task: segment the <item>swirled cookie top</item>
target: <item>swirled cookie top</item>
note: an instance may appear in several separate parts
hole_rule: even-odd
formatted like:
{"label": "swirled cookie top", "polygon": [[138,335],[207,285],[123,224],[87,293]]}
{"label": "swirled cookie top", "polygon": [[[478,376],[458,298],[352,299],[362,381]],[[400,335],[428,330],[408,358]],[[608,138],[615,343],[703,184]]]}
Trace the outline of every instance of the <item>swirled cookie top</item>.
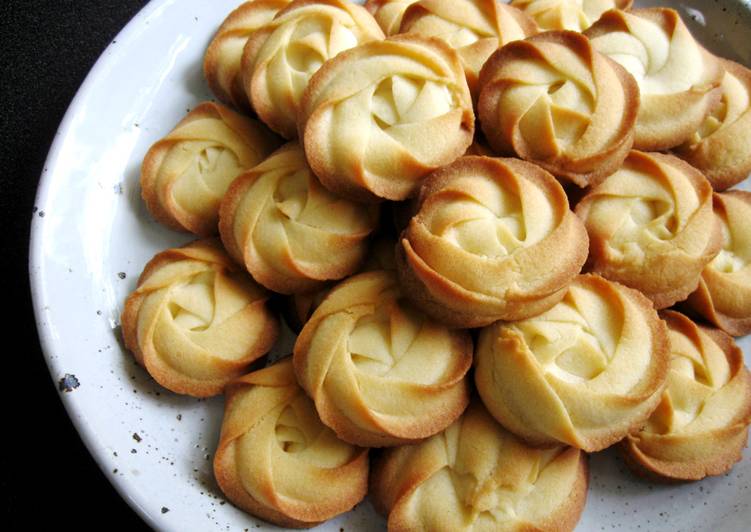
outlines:
{"label": "swirled cookie top", "polygon": [[561,395],[562,401],[566,404],[567,394],[573,390],[569,385],[585,385],[588,393],[604,393],[627,394],[640,383],[651,361],[653,339],[648,321],[639,307],[610,283],[595,277],[584,277],[574,282],[562,302],[540,316],[509,325],[510,330],[520,334],[529,350],[536,360],[546,379]]}
{"label": "swirled cookie top", "polygon": [[[321,422],[311,401],[297,384],[292,367],[291,358],[241,379],[229,385],[233,390],[232,411],[228,414],[237,417],[244,416],[249,419],[245,422],[245,432],[237,438],[238,452],[238,469],[247,487],[264,480],[268,472],[258,476],[258,469],[266,466],[265,461],[258,459],[259,453],[264,454],[270,451],[278,468],[281,460],[288,462],[283,468],[311,467],[323,469],[333,469],[348,463],[361,450],[338,439],[333,431]],[[259,404],[270,407],[265,411],[258,411]],[[318,486],[309,495],[314,500]],[[283,480],[284,475],[277,474],[278,479]]]}
{"label": "swirled cookie top", "polygon": [[412,4],[419,0],[368,0],[365,4],[366,9],[372,14],[384,32],[388,36],[394,35],[400,33],[400,26],[405,10]]}
{"label": "swirled cookie top", "polygon": [[697,213],[706,207],[711,197],[711,187],[700,174],[674,157],[632,151],[621,170],[612,175],[593,191],[590,199],[585,200],[590,206],[585,220],[590,234],[601,238],[614,256],[639,264],[648,255],[655,255],[673,249],[689,256],[701,257],[714,234],[713,223],[699,225]]}
{"label": "swirled cookie top", "polygon": [[717,191],[725,190],[746,179],[751,171],[751,138],[746,133],[751,126],[751,70],[739,64],[726,60],[720,61],[726,72],[720,86],[720,100],[690,138],[681,146],[676,149],[677,153],[691,164],[703,172]]}
{"label": "swirled cookie top", "polygon": [[147,267],[134,294],[147,298],[140,309],[142,313],[153,314],[156,322],[149,327],[151,334],[155,332],[153,326],[162,330],[154,336],[154,341],[167,347],[173,342],[181,346],[186,341],[195,345],[196,356],[186,356],[186,351],[167,348],[157,350],[174,368],[199,377],[206,369],[193,364],[207,358],[239,359],[247,354],[248,345],[253,343],[258,330],[247,322],[247,310],[252,303],[267,298],[269,294],[239,270],[214,241],[199,241],[186,248],[171,250]]}
{"label": "swirled cookie top", "polygon": [[488,56],[499,47],[511,41],[522,39],[537,32],[537,27],[531,19],[514,8],[493,0],[422,0],[409,6],[403,14],[400,33],[413,33],[441,39],[456,51],[461,56],[471,87]]}
{"label": "swirled cookie top", "polygon": [[[351,99],[355,99],[354,104],[361,103],[370,113],[355,117],[359,127],[364,119],[367,125],[382,130],[426,121],[444,114],[463,103],[463,77],[457,77],[456,65],[438,49],[433,50],[422,41],[413,42],[405,38],[373,42],[346,55],[347,61],[338,61],[336,73],[326,77],[325,84],[310,93],[309,108],[313,109],[322,103],[344,106]],[[391,132],[397,136],[398,128]]]}
{"label": "swirled cookie top", "polygon": [[[323,322],[343,312],[354,317],[343,345],[354,367],[359,373],[396,382],[411,382],[423,384],[439,383],[456,368],[456,360],[447,354],[456,351],[457,344],[455,335],[440,324],[432,322],[405,301],[393,273],[381,271],[358,275],[344,287],[340,287],[331,294],[316,311],[316,318]],[[391,401],[383,397],[386,404]]]}
{"label": "swirled cookie top", "polygon": [[368,468],[367,451],[339,440],[333,432],[321,422],[311,401],[296,382],[291,358],[241,377],[227,384],[225,414],[214,466],[219,485],[231,500],[241,508],[281,526],[310,526],[348,510],[366,494]]}
{"label": "swirled cookie top", "polygon": [[583,31],[590,27],[607,10],[616,8],[621,9],[627,9],[632,5],[632,0],[512,0],[511,5],[520,9],[532,17],[543,30],[562,30]]}
{"label": "swirled cookie top", "polygon": [[743,353],[730,337],[716,329],[697,325],[685,316],[673,311],[666,311],[661,315],[668,327],[671,360],[665,389],[662,393],[660,403],[643,428],[630,434],[622,444],[629,458],[628,463],[642,473],[675,480],[697,480],[709,475],[718,475],[726,472],[741,459],[751,421],[751,377],[743,361]]}
{"label": "swirled cookie top", "polygon": [[[721,82],[722,96],[719,105],[714,108],[707,117],[700,128],[689,142],[691,144],[697,144],[703,140],[720,133],[730,128],[740,120],[747,120],[751,123],[751,118],[746,118],[751,115],[751,71],[742,67],[735,66],[726,68],[722,83]],[[728,66],[728,62],[723,63]]]}
{"label": "swirled cookie top", "polygon": [[173,391],[203,397],[221,393],[226,382],[244,373],[248,365],[271,349],[277,335],[277,321],[265,307],[268,294],[245,273],[240,271],[221,247],[217,240],[197,241],[185,247],[165,251],[155,256],[146,266],[136,289],[127,299],[122,318],[124,341],[137,359],[159,383]]}
{"label": "swirled cookie top", "polygon": [[716,70],[713,65],[708,67],[705,53],[675,11],[667,9],[654,8],[650,9],[636,9],[629,12],[618,10],[607,12],[587,33],[595,49],[620,63],[634,76],[638,83],[643,96],[673,94],[688,91],[694,87],[699,87],[715,77]]}
{"label": "swirled cookie top", "polygon": [[[638,106],[638,90],[630,76],[591,48],[586,38],[574,32],[550,32],[510,44],[493,55],[483,68],[481,76],[481,93],[480,112],[486,132],[501,148],[507,146],[526,159],[545,161],[560,157],[579,162],[595,156],[605,157],[604,152],[619,146],[627,140],[636,118],[634,106]],[[575,170],[569,162],[556,171],[565,173]]]}
{"label": "swirled cookie top", "polygon": [[[507,159],[499,160],[474,157],[461,159],[431,176],[421,193],[419,211],[412,221],[406,234],[412,248],[429,267],[469,290],[494,297],[516,287],[524,276],[515,262],[518,256],[551,236],[561,225],[568,211],[565,195],[556,181],[548,174],[530,164]],[[458,269],[457,262],[466,266]]]}
{"label": "swirled cookie top", "polygon": [[265,214],[286,227],[288,235],[295,232],[292,226],[323,230],[330,233],[343,235],[368,232],[372,229],[374,216],[363,216],[364,208],[360,205],[336,196],[320,185],[307,164],[301,147],[295,144],[288,149],[279,152],[254,169],[260,175],[258,185],[266,192],[264,210],[272,210]]}
{"label": "swirled cookie top", "polygon": [[751,217],[751,197],[745,192],[734,192],[730,194],[720,194],[716,201],[722,204],[722,208],[714,209],[722,227],[723,239],[723,246],[719,253],[708,266],[719,273],[727,274],[737,281],[744,281],[751,284],[751,232],[748,225],[748,221]]}
{"label": "swirled cookie top", "polygon": [[287,5],[292,0],[254,0],[245,2],[232,11],[222,24],[207,50],[204,61],[204,73],[210,87],[220,100],[231,104],[240,109],[249,109],[249,101],[242,82],[241,61],[244,48],[249,38],[253,33],[272,20],[276,13]]}
{"label": "swirled cookie top", "polygon": [[[667,384],[662,403],[651,417],[643,430],[648,433],[659,434],[698,434],[726,427],[738,414],[738,405],[749,401],[743,401],[743,388],[730,391],[726,386],[744,366],[735,352],[733,358],[702,329],[680,314],[669,311],[666,315],[671,349],[671,361]],[[742,394],[739,402],[738,391]]]}
{"label": "swirled cookie top", "polygon": [[315,311],[298,337],[294,351],[295,370],[300,383],[314,400],[321,419],[347,441],[370,446],[396,445],[425,438],[441,431],[460,415],[468,401],[464,377],[471,364],[471,340],[465,331],[454,331],[427,319],[424,315],[410,307],[402,297],[395,273],[382,270],[359,274],[337,285]]}
{"label": "swirled cookie top", "polygon": [[[495,324],[481,331],[476,358],[476,380],[479,391],[490,412],[509,429],[536,444],[563,442],[591,452],[605,448],[620,440],[646,420],[659,402],[668,366],[667,333],[650,302],[638,292],[594,275],[585,275],[575,279],[561,302],[539,316],[516,322]],[[528,397],[536,397],[534,402],[527,402]]]}
{"label": "swirled cookie top", "polygon": [[278,143],[276,137],[260,123],[239,114],[220,104],[204,102],[191,111],[167,136],[153,145],[145,157],[141,174],[143,195],[149,209],[160,221],[174,228],[185,229],[203,236],[215,234],[220,201],[232,181],[238,174],[260,162]]}
{"label": "swirled cookie top", "polygon": [[[447,529],[456,530],[504,530],[523,525],[539,525],[560,511],[560,521],[575,521],[580,509],[574,506],[583,502],[579,496],[587,478],[578,450],[561,448],[537,449],[528,446],[498,425],[481,406],[475,404],[456,422],[444,431],[412,449],[400,449],[393,453],[396,460],[409,456],[410,460],[403,465],[407,477],[426,478],[416,486],[404,490],[399,486],[388,486],[402,494],[389,518],[389,524],[409,525],[427,530]],[[430,463],[430,470],[421,471],[420,466]],[[562,512],[567,499],[572,508]]]}
{"label": "swirled cookie top", "polygon": [[377,221],[378,209],[355,203],[337,196],[323,187],[312,173],[300,145],[293,143],[283,147],[246,175],[252,183],[239,203],[234,214],[234,234],[238,243],[252,242],[255,254],[270,268],[296,275],[295,267],[290,265],[290,260],[313,270],[317,269],[316,265],[330,264],[332,257],[342,253],[341,244],[335,237],[359,236],[363,238],[372,231]]}
{"label": "swirled cookie top", "polygon": [[402,35],[382,41],[373,41],[343,53],[329,63],[314,77],[305,94],[300,121],[300,133],[304,136],[306,153],[315,171],[327,185],[326,175],[345,176],[348,183],[344,188],[366,189],[378,196],[390,199],[403,199],[414,192],[421,178],[433,168],[449,162],[463,153],[469,145],[474,127],[471,99],[465,78],[457,55],[441,41],[410,35]]}
{"label": "swirled cookie top", "polygon": [[462,176],[432,195],[422,206],[418,219],[434,235],[473,255],[491,259],[511,256],[518,249],[536,244],[548,236],[560,221],[561,215],[557,207],[536,183],[520,177],[504,167],[501,172],[494,174],[479,174]]}
{"label": "swirled cookie top", "polygon": [[344,0],[295,0],[289,6],[278,13],[273,20],[251,37],[244,51],[243,66],[245,73],[245,85],[254,107],[264,121],[287,138],[296,136],[296,116],[302,95],[312,75],[329,59],[346,50],[368,41],[383,38],[383,33],[374,19],[363,7]]}

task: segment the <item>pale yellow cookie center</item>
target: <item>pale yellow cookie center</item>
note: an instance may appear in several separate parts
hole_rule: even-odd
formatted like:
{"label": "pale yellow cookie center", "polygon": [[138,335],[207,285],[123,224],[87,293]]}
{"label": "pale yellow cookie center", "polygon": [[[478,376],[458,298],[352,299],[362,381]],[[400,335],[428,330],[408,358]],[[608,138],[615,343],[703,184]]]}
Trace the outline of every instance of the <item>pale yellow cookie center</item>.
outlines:
{"label": "pale yellow cookie center", "polygon": [[455,213],[459,215],[447,225],[441,215],[433,217],[428,230],[458,247],[476,255],[495,258],[507,256],[525,244],[526,232],[519,197],[509,193],[503,193],[494,204],[484,204],[473,199],[468,199],[452,204],[446,215]]}
{"label": "pale yellow cookie center", "polygon": [[621,238],[627,240],[629,235],[640,233],[646,233],[658,240],[670,240],[674,235],[677,227],[673,205],[669,202],[659,199],[646,200],[639,198],[632,198],[628,206],[628,214],[621,229]]}
{"label": "pale yellow cookie center", "polygon": [[590,382],[609,370],[621,346],[621,338],[624,319],[622,307],[608,299],[586,289],[576,286],[572,286],[562,302],[549,311],[538,317],[515,323],[512,327],[521,334],[529,350],[539,363],[544,374],[559,380],[574,384]]}
{"label": "pale yellow cookie center", "polygon": [[365,314],[357,320],[348,337],[347,348],[350,357],[357,370],[363,374],[399,382],[407,382],[423,384],[432,384],[440,381],[452,365],[452,361],[445,354],[456,350],[452,335],[449,330],[428,320],[424,315],[390,293],[384,293],[371,313]]}
{"label": "pale yellow cookie center", "polygon": [[349,350],[353,361],[358,368],[367,373],[384,376],[389,374],[412,345],[424,319],[416,313],[406,311],[393,303],[379,306],[373,314],[366,315],[358,320],[349,337]]}
{"label": "pale yellow cookie center", "polygon": [[678,25],[672,35],[667,34],[665,30],[653,21],[634,15],[625,14],[629,31],[612,32],[593,38],[592,43],[597,50],[618,62],[634,76],[640,88],[642,95],[655,95],[674,94],[688,90],[701,79],[704,71],[704,61],[699,48],[689,32],[684,26]]}
{"label": "pale yellow cookie center", "polygon": [[399,33],[401,23],[404,13],[409,6],[418,0],[387,0],[376,12],[374,17],[387,36]]}
{"label": "pale yellow cookie center", "polygon": [[170,190],[175,201],[182,207],[191,212],[203,212],[219,201],[234,178],[244,170],[234,152],[226,147],[207,141],[186,141],[178,144],[170,152],[163,168],[169,170],[180,167],[184,169],[174,181]]}
{"label": "pale yellow cookie center", "polygon": [[[477,14],[487,27],[483,28],[478,26],[470,27],[457,21],[448,19],[437,14],[431,13],[422,20],[418,21],[416,25],[411,28],[411,31],[417,31],[424,34],[441,39],[454,49],[458,50],[465,47],[470,46],[483,38],[496,37],[496,36],[488,22],[479,12]],[[473,4],[460,2],[457,8],[473,8]]]}
{"label": "pale yellow cookie center", "polygon": [[291,69],[309,76],[316,72],[326,60],[347,49],[357,46],[358,39],[352,28],[342,23],[342,21],[323,16],[311,16],[300,19],[293,30],[289,35],[284,52],[287,64]]}
{"label": "pale yellow cookie center", "polygon": [[[445,240],[458,248],[477,256],[494,259],[512,256],[516,250],[534,245],[549,235],[555,227],[555,216],[551,205],[540,189],[526,182],[518,183],[519,190],[511,182],[499,181],[483,176],[468,176],[459,180],[451,188],[445,202],[439,201],[429,207],[422,219],[432,234]],[[533,217],[525,216],[526,211],[535,212]],[[455,191],[463,191],[462,197],[456,197]]]}
{"label": "pale yellow cookie center", "polygon": [[385,79],[376,87],[371,102],[371,110],[374,121],[377,126],[385,130],[393,126],[421,122],[446,114],[452,109],[453,103],[452,95],[445,85],[434,81],[398,75],[394,75]]}
{"label": "pale yellow cookie center", "polygon": [[301,427],[297,414],[292,406],[286,406],[279,418],[275,430],[276,440],[282,450],[288,453],[293,453],[300,452],[306,449],[308,445],[308,439],[304,431]]}
{"label": "pale yellow cookie center", "polygon": [[616,7],[614,0],[512,0],[511,5],[524,11],[533,18],[542,30],[560,30],[565,29],[575,31],[583,31],[590,27],[606,10]]}
{"label": "pale yellow cookie center", "polygon": [[304,209],[308,198],[307,173],[302,170],[286,175],[280,179],[274,192],[273,196],[277,209],[286,217],[292,220],[297,220]]}
{"label": "pale yellow cookie center", "polygon": [[648,257],[665,251],[680,237],[701,206],[697,191],[692,182],[683,175],[679,169],[661,163],[658,167],[644,169],[635,166],[627,160],[623,168],[607,179],[592,204],[588,216],[588,226],[597,233],[605,235],[610,252],[616,257],[640,264]]}
{"label": "pale yellow cookie center", "polygon": [[[698,340],[671,329],[669,333],[672,355],[667,387],[662,403],[651,417],[645,429],[646,431],[661,434],[684,432],[691,432],[722,416],[720,412],[713,413],[709,410],[717,409],[718,405],[712,405],[712,397],[727,384],[731,376],[727,357],[720,347],[702,332],[698,333]],[[705,418],[699,422],[700,417]]]}
{"label": "pale yellow cookie center", "polygon": [[265,479],[273,478],[276,489],[285,497],[315,500],[320,494],[306,485],[300,489],[299,478],[309,478],[317,471],[340,467],[348,463],[358,451],[355,447],[338,439],[332,430],[322,424],[310,399],[302,393],[294,395],[287,401],[268,412],[253,412],[265,400],[257,401],[263,393],[263,388],[257,388],[238,403],[256,420],[236,441],[236,451],[237,469],[243,485],[253,497],[269,502],[268,493],[263,484]]}
{"label": "pale yellow cookie center", "polygon": [[718,213],[717,217],[720,221],[723,235],[723,247],[718,254],[709,265],[709,267],[719,272],[729,274],[740,272],[748,266],[751,255],[751,250],[742,244],[747,243],[751,243],[746,239],[735,239],[725,215]]}
{"label": "pale yellow cookie center", "polygon": [[[506,81],[496,108],[498,123],[503,127],[517,127],[521,137],[525,142],[525,147],[535,158],[544,159],[555,157],[576,145],[591,127],[598,97],[591,67],[571,49],[556,43],[542,43],[539,48],[542,57],[529,58],[525,55],[508,63],[499,74],[499,78]],[[619,101],[618,97],[613,97],[614,105]],[[621,119],[619,115],[613,120]]]}
{"label": "pale yellow cookie center", "polygon": [[[527,109],[519,123],[520,130],[526,139],[534,139],[537,132],[551,129],[556,141],[563,147],[571,146],[580,139],[590,124],[594,105],[591,94],[587,88],[573,80],[563,79],[557,79],[548,84],[538,85],[528,85],[523,88],[529,93],[525,96],[533,102]],[[546,155],[554,155],[553,152]]]}
{"label": "pale yellow cookie center", "polygon": [[[320,184],[307,168],[295,170],[270,174],[270,178],[278,178],[273,194],[273,202],[282,222],[318,229],[337,234],[348,234],[370,231],[370,216],[364,216],[362,206],[339,197],[331,193]],[[249,200],[253,201],[253,194],[249,194]],[[294,233],[288,235],[294,238]]]}
{"label": "pale yellow cookie center", "polygon": [[[418,512],[429,530],[435,528],[470,530],[476,529],[487,530],[500,523],[509,523],[528,519],[526,504],[533,498],[539,498],[537,491],[551,490],[546,477],[557,474],[547,469],[561,454],[561,448],[531,451],[504,435],[489,433],[470,433],[471,429],[462,434],[456,425],[446,430],[443,442],[448,456],[446,465],[418,487],[410,497],[412,510]],[[439,517],[430,501],[437,500],[452,508],[450,512]],[[472,447],[482,443],[486,444],[487,454],[481,459],[475,458]],[[559,488],[547,493],[553,497],[559,497]],[[476,436],[480,439],[476,443],[472,436]]]}
{"label": "pale yellow cookie center", "polygon": [[312,4],[290,12],[274,21],[274,30],[262,46],[255,60],[256,68],[264,63],[262,78],[259,69],[254,75],[258,82],[263,84],[275,106],[288,113],[290,104],[296,109],[311,77],[328,60],[342,52],[358,45],[363,37],[368,35],[364,29],[357,26],[351,15],[344,10],[331,6]]}
{"label": "pale yellow cookie center", "polygon": [[336,438],[335,434],[321,422],[313,403],[308,397],[301,393],[294,398],[290,403],[273,412],[272,416],[281,411],[276,420],[274,431],[275,438],[280,450],[288,456],[293,456],[297,460],[322,468],[332,468],[344,465],[354,456],[356,449],[352,446]]}
{"label": "pale yellow cookie center", "polygon": [[744,269],[747,264],[744,260],[733,252],[733,250],[727,249],[720,250],[720,252],[710,264],[710,267],[715,270],[724,273],[735,273]]}
{"label": "pale yellow cookie center", "polygon": [[751,96],[746,86],[737,78],[729,72],[726,72],[721,85],[722,93],[721,103],[709,114],[693,138],[693,143],[697,143],[719,131],[732,125],[748,111],[751,104]]}
{"label": "pale yellow cookie center", "polygon": [[189,331],[198,332],[206,330],[212,324],[215,309],[214,286],[215,272],[207,271],[195,276],[187,282],[172,288],[167,308],[174,322],[179,328]]}

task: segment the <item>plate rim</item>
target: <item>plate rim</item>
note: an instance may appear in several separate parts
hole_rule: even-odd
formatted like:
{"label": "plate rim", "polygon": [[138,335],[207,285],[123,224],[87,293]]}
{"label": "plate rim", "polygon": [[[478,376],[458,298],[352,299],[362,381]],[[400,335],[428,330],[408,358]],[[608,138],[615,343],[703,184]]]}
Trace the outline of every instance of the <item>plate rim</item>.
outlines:
{"label": "plate rim", "polygon": [[[34,208],[42,212],[50,200],[49,191],[52,179],[50,169],[57,168],[65,140],[72,129],[75,116],[91,92],[99,75],[115,57],[111,52],[116,45],[127,45],[139,26],[147,20],[157,11],[177,0],[149,0],[123,27],[103,50],[86,75],[67,108],[53,138],[43,165],[34,200]],[[43,217],[34,216],[31,222],[28,257],[29,284],[35,325],[42,352],[53,386],[59,369],[57,359],[58,348],[44,314],[48,302],[45,278]],[[152,529],[161,530],[164,525],[132,496],[126,481],[111,472],[105,461],[103,447],[98,434],[91,425],[85,423],[82,409],[75,401],[69,400],[66,394],[58,392],[58,396],[81,441],[103,475],[125,503]]]}
{"label": "plate rim", "polygon": [[[127,48],[140,26],[161,10],[176,3],[178,0],[149,0],[122,28],[103,50],[89,70],[68,106],[56,131],[44,162],[35,195],[34,208],[43,211],[54,198],[50,196],[50,189],[53,179],[53,170],[58,167],[66,139],[73,129],[74,119],[93,91],[95,83],[111,61],[116,61],[119,55],[112,53],[113,49],[121,47]],[[60,350],[46,316],[49,288],[46,284],[45,244],[44,217],[32,216],[28,253],[29,284],[35,323],[42,353],[53,384],[57,389],[56,379],[62,374]],[[57,392],[60,400],[81,441],[101,472],[122,499],[151,529],[166,530],[167,524],[157,512],[151,511],[139,501],[128,479],[113,473],[106,461],[107,456],[99,434],[86,420],[83,405],[74,400],[72,394]],[[745,7],[751,16],[751,0],[729,0]],[[358,4],[365,0],[351,0]],[[277,528],[268,523],[272,529]]]}

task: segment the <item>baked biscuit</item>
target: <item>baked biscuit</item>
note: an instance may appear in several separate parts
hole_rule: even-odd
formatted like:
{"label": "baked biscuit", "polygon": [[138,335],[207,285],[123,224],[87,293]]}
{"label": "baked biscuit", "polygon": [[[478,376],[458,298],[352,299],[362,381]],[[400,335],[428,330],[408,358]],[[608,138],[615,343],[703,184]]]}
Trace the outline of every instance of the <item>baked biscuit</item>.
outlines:
{"label": "baked biscuit", "polygon": [[242,82],[241,61],[244,48],[250,36],[261,27],[272,20],[278,11],[286,6],[292,0],[254,0],[245,2],[231,12],[222,24],[208,47],[204,60],[204,74],[210,88],[218,99],[241,110],[250,111],[250,104]]}
{"label": "baked biscuit", "polygon": [[384,35],[376,21],[363,7],[346,0],[294,0],[291,4],[277,14],[273,20],[258,30],[250,38],[243,52],[242,63],[244,87],[257,114],[269,127],[286,138],[292,139],[297,136],[297,118],[302,95],[312,75],[328,60],[343,51],[369,41],[382,39]]}
{"label": "baked biscuit", "polygon": [[697,325],[681,314],[669,311],[662,314],[668,325],[671,350],[671,360],[667,386],[662,396],[662,401],[643,429],[630,435],[623,443],[629,465],[642,474],[666,480],[697,480],[709,475],[720,475],[731,469],[741,458],[748,436],[748,428],[751,423],[751,376],[743,361],[743,354],[732,338],[717,330]]}
{"label": "baked biscuit", "polygon": [[366,0],[365,7],[374,17],[387,37],[400,33],[401,20],[406,9],[418,0]]}
{"label": "baked biscuit", "polygon": [[751,228],[749,224],[751,217],[751,192],[735,190],[714,195],[714,210],[722,226],[723,242],[721,251],[703,270],[697,290],[689,296],[686,306],[727,333],[733,336],[742,336],[751,332]]}
{"label": "baked biscuit", "polygon": [[582,32],[589,28],[606,11],[612,9],[628,10],[632,4],[632,0],[512,0],[510,4],[531,16],[542,30],[568,30]]}
{"label": "baked biscuit", "polygon": [[267,292],[230,260],[217,240],[212,239],[193,242],[185,247],[166,250],[156,255],[146,266],[139,279],[137,288],[126,300],[121,320],[125,345],[158,383],[176,393],[205,397],[221,393],[226,383],[248,371],[250,364],[268,352],[278,336],[278,319],[266,308]]}
{"label": "baked biscuit", "polygon": [[605,12],[600,19],[585,32],[595,49],[623,65],[635,78],[640,87],[641,100],[635,132],[634,148],[646,151],[661,151],[677,146],[689,140],[719,101],[721,94],[720,84],[724,74],[720,61],[704,49],[693,37],[675,10],[664,8],[647,8],[628,11],[612,10]]}
{"label": "baked biscuit", "polygon": [[658,405],[665,385],[669,362],[669,347],[666,328],[649,301],[637,291],[593,275],[585,275],[574,281],[563,300],[551,309],[537,317],[513,323],[498,322],[481,331],[475,356],[475,379],[480,396],[491,414],[506,428],[534,445],[567,444],[589,452],[599,451],[615,443],[643,425]]}
{"label": "baked biscuit", "polygon": [[347,51],[330,61],[312,78],[303,98],[299,127],[309,163],[323,184],[332,191],[361,201],[402,200],[416,193],[423,178],[433,170],[451,162],[463,154],[473,141],[474,117],[471,98],[460,61],[456,53],[442,41],[413,35],[398,35],[382,41],[374,41]]}
{"label": "baked biscuit", "polygon": [[633,77],[617,63],[594,50],[586,37],[578,33],[567,32],[548,32],[509,44],[494,53],[483,67],[480,77],[480,95],[478,103],[478,114],[484,134],[496,152],[511,156],[515,155],[538,164],[558,177],[571,181],[582,187],[598,183],[618,169],[632,147],[639,105],[639,88]]}
{"label": "baked biscuit", "polygon": [[585,453],[570,447],[532,448],[498,425],[480,403],[476,402],[469,407],[463,416],[443,432],[415,445],[388,449],[375,465],[371,479],[371,495],[377,509],[388,517],[388,531],[506,531],[539,530],[573,531],[584,507],[588,482],[588,467]]}
{"label": "baked biscuit", "polygon": [[225,410],[220,439],[214,460],[214,470],[217,483],[231,502],[247,512],[283,527],[308,528],[349,510],[365,497],[368,480],[368,451],[343,442],[328,428],[323,425],[317,415],[313,404],[296,382],[291,360],[286,359],[274,365],[239,378],[227,385]]}
{"label": "baked biscuit", "polygon": [[235,177],[260,162],[280,144],[277,137],[261,124],[237,113],[220,104],[204,102],[191,111],[168,135],[154,144],[147,153],[142,164],[140,180],[143,198],[149,211],[157,221],[172,229],[187,231],[203,236],[216,235],[220,200]]}
{"label": "baked biscuit", "polygon": [[280,149],[256,167],[238,177],[231,185],[221,204],[220,219],[220,232],[225,246],[231,256],[246,267],[256,281],[274,291],[285,294],[307,292],[319,289],[324,281],[344,278],[358,269],[367,252],[367,237],[376,228],[378,221],[378,206],[359,204],[339,197],[325,189],[311,172],[301,147],[296,143],[290,143]]}
{"label": "baked biscuit", "polygon": [[710,113],[701,126],[687,142],[676,149],[677,154],[704,173],[716,191],[722,191],[739,183],[748,177],[751,172],[751,116],[751,70],[743,66],[728,60],[721,60],[725,73],[721,87],[722,94],[720,105]]}
{"label": "baked biscuit", "polygon": [[427,179],[418,198],[417,213],[403,232],[397,250],[398,271],[406,295],[432,317],[451,326],[464,328],[485,326],[498,320],[519,320],[542,313],[562,299],[570,282],[576,277],[587,259],[588,239],[584,225],[569,208],[565,193],[554,177],[533,164],[513,159],[497,159],[485,157],[462,157],[452,164],[436,171]]}
{"label": "baked biscuit", "polygon": [[359,274],[337,285],[315,311],[299,335],[294,348],[294,364],[298,381],[312,399],[323,422],[334,430],[340,438],[353,444],[374,447],[391,446],[414,442],[440,432],[460,415],[468,403],[469,393],[465,376],[472,362],[472,341],[467,331],[451,331],[406,304],[394,274],[383,270]]}
{"label": "baked biscuit", "polygon": [[530,17],[519,10],[495,0],[422,0],[408,6],[403,15],[399,33],[409,33],[442,39],[458,53],[463,65],[470,90],[476,95],[479,73],[484,63],[496,49],[512,41],[526,38],[538,32],[538,27]]}
{"label": "baked biscuit", "polygon": [[720,251],[722,240],[720,224],[712,209],[712,188],[701,173],[680,159],[670,155],[632,151],[621,169],[592,190],[577,204],[576,212],[584,222],[590,237],[590,254],[588,266],[593,272],[641,291],[652,300],[658,309],[665,308],[685,299],[696,289],[703,269]]}

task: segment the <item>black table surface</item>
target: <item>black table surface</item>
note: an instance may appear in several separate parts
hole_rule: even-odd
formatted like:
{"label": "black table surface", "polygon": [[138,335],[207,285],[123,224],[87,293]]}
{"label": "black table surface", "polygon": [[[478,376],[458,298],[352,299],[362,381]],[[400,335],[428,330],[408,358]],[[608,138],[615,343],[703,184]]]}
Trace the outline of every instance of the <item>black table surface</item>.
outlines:
{"label": "black table surface", "polygon": [[36,189],[48,150],[58,126],[72,98],[95,61],[124,25],[146,4],[147,0],[7,0],[0,3],[0,62],[2,66],[0,126],[2,156],[0,170],[0,211],[3,217],[4,282],[10,295],[5,306],[11,316],[3,328],[8,336],[5,352],[2,472],[0,478],[4,513],[10,518],[10,530],[37,528],[44,530],[95,529],[113,525],[128,530],[149,529],[118,495],[87,452],[64,409],[43,357],[34,323],[28,279],[28,243]]}

